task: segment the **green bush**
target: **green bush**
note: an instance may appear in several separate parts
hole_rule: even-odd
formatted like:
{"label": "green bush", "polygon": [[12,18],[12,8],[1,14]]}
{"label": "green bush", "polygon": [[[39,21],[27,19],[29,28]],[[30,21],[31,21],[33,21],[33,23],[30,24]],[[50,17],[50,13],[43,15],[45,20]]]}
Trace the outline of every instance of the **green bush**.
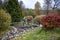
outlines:
{"label": "green bush", "polygon": [[37,16],[33,19],[34,23],[37,22],[41,23],[40,22],[41,18],[46,15],[40,15],[38,16]]}
{"label": "green bush", "polygon": [[[10,25],[11,20],[11,16],[3,10],[1,8],[0,11],[0,32],[6,31],[9,27]],[[0,34],[1,36],[1,32]]]}

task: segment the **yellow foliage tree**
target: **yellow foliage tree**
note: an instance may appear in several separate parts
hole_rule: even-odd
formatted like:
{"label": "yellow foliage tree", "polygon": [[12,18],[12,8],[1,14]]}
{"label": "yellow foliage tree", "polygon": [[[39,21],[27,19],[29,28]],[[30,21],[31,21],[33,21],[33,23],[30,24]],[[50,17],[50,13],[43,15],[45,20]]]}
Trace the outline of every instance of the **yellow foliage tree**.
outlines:
{"label": "yellow foliage tree", "polygon": [[37,1],[35,4],[35,15],[40,15],[40,3]]}

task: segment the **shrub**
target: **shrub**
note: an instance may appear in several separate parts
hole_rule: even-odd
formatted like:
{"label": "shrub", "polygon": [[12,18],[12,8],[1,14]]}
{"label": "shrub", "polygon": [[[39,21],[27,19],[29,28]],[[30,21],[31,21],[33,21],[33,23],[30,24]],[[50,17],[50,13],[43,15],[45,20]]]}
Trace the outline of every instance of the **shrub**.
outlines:
{"label": "shrub", "polygon": [[44,26],[46,28],[55,28],[60,26],[60,15],[56,14],[49,14],[41,18],[41,22]]}
{"label": "shrub", "polygon": [[46,15],[39,15],[41,16],[36,16],[34,19],[34,23],[37,22],[41,23],[40,22],[41,18]]}
{"label": "shrub", "polygon": [[31,16],[26,16],[26,18],[30,18],[32,21],[33,17]]}
{"label": "shrub", "polygon": [[0,32],[2,32],[8,29],[11,21],[11,18],[9,14],[4,11],[5,10],[0,9]]}
{"label": "shrub", "polygon": [[27,22],[29,20],[30,21],[34,18],[31,16],[26,16]]}

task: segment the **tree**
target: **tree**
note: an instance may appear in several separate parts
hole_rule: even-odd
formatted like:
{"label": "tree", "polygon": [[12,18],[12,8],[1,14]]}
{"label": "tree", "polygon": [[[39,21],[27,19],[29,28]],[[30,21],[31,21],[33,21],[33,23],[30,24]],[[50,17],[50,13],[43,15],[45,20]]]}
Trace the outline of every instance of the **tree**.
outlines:
{"label": "tree", "polygon": [[60,0],[53,0],[54,3],[52,9],[54,10],[52,11],[56,13],[56,10],[57,12],[60,7]]}
{"label": "tree", "polygon": [[4,10],[8,2],[8,0],[4,0],[2,4],[2,7]]}
{"label": "tree", "polygon": [[47,14],[48,14],[51,9],[53,13],[57,13],[57,9],[59,9],[60,7],[59,8],[60,4],[60,0],[44,0],[44,4],[45,2],[44,7],[44,8]]}
{"label": "tree", "polygon": [[60,0],[53,0],[54,3],[52,8],[54,9],[59,7],[60,5]]}
{"label": "tree", "polygon": [[49,10],[51,10],[52,4],[51,6],[52,2],[51,0],[44,0],[44,9],[47,14],[49,13]]}
{"label": "tree", "polygon": [[2,0],[0,0],[0,8],[2,8]]}
{"label": "tree", "polygon": [[33,16],[33,9],[29,9],[28,11],[30,16]]}
{"label": "tree", "polygon": [[20,0],[19,5],[21,6],[22,14],[23,18],[25,15],[25,10],[26,12],[25,6],[22,0],[21,2]]}
{"label": "tree", "polygon": [[25,6],[22,0],[21,2],[20,0],[19,4],[21,7],[23,11],[25,8]]}
{"label": "tree", "polygon": [[9,0],[5,8],[7,11],[8,13],[9,11],[9,15],[10,14],[12,18],[12,22],[19,22],[21,20],[22,16],[22,12],[21,7],[18,2],[18,0]]}
{"label": "tree", "polygon": [[0,6],[2,4],[2,0],[0,0]]}
{"label": "tree", "polygon": [[35,13],[36,15],[40,15],[40,3],[37,1],[35,4]]}

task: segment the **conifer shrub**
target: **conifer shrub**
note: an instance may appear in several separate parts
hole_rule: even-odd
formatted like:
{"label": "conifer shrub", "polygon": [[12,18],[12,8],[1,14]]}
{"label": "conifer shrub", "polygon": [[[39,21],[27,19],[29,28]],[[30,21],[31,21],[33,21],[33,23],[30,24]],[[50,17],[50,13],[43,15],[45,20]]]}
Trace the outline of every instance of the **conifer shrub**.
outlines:
{"label": "conifer shrub", "polygon": [[1,36],[1,32],[5,31],[9,28],[11,20],[11,16],[2,9],[0,9],[0,34]]}

